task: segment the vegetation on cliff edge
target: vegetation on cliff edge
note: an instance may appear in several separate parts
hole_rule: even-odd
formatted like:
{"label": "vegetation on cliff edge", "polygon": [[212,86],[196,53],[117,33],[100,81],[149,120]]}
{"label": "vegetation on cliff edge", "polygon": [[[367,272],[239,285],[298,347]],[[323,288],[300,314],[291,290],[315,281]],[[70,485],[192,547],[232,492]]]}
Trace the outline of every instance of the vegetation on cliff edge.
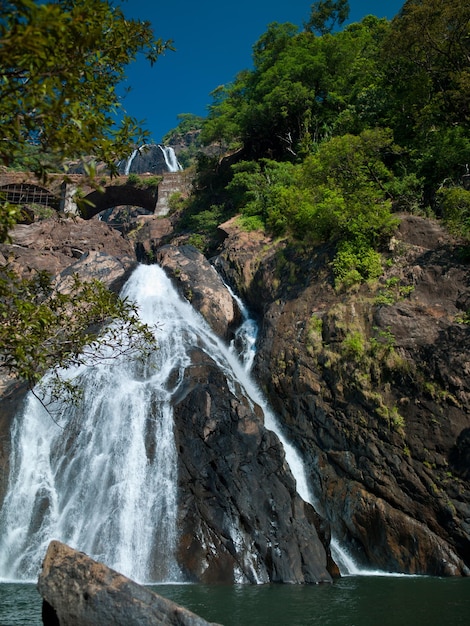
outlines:
{"label": "vegetation on cliff edge", "polygon": [[348,2],[315,2],[302,32],[292,24],[272,23],[253,47],[253,69],[240,71],[232,83],[217,88],[200,136],[205,145],[218,145],[227,158],[198,155],[197,190],[182,214],[181,229],[197,231],[202,249],[212,252],[216,244],[214,223],[238,213],[245,229],[260,228],[271,234],[311,245],[331,240],[338,249],[333,265],[336,282],[347,286],[380,274],[380,252],[398,219],[392,214],[405,211],[443,218],[457,235],[468,238],[470,191],[462,185],[469,180],[470,146],[469,131],[470,73],[470,7],[456,0],[443,3],[436,0],[408,0],[392,22],[370,15],[335,32],[331,28],[344,22],[348,9]]}

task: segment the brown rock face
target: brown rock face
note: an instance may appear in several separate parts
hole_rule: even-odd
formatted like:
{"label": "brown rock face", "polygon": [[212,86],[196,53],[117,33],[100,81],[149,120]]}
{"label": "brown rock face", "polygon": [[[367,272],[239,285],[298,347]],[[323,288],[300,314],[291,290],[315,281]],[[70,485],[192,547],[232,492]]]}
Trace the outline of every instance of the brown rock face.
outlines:
{"label": "brown rock face", "polygon": [[363,286],[356,292],[335,293],[329,263],[331,256],[329,249],[319,249],[307,257],[294,250],[277,251],[261,245],[253,254],[258,260],[258,271],[247,280],[241,268],[244,252],[238,246],[234,230],[229,234],[217,265],[230,277],[236,271],[235,284],[241,284],[249,301],[255,303],[261,291],[259,350],[254,369],[272,404],[306,461],[322,512],[330,522],[337,537],[351,548],[360,562],[383,570],[438,575],[465,575],[469,573],[470,547],[469,433],[470,429],[470,327],[460,322],[470,303],[470,273],[454,253],[455,245],[437,222],[407,215],[403,220],[388,255],[390,263],[383,279],[377,285]]}
{"label": "brown rock face", "polygon": [[189,300],[192,304],[203,316],[217,335],[223,338],[229,338],[234,327],[239,323],[241,318],[239,309],[220,277],[211,265],[197,249],[189,245],[176,247],[167,245],[161,247],[157,253],[157,262],[170,276],[174,284],[181,294]]}
{"label": "brown rock face", "polygon": [[232,219],[219,226],[220,235],[223,240],[223,250],[214,260],[215,267],[251,308],[256,311],[263,309],[264,290],[263,285],[259,280],[260,276],[258,271],[263,257],[273,252],[273,245],[270,238],[258,232],[245,232],[236,225],[236,218]]}
{"label": "brown rock face", "polygon": [[63,273],[78,273],[81,277],[91,279],[100,279],[112,289],[119,290],[136,264],[135,253],[130,243],[123,238],[121,234],[98,220],[67,219],[52,218],[27,225],[18,225],[11,231],[12,244],[0,244],[0,253],[8,264],[22,276],[27,277],[36,270],[45,271],[53,277]]}
{"label": "brown rock face", "polygon": [[158,626],[164,624],[171,626],[210,626],[208,622],[191,612],[149,590],[102,564],[58,541],[52,541],[46,554],[37,586],[43,599],[43,625],[48,626],[82,626],[99,625],[128,626],[135,623],[144,626]]}

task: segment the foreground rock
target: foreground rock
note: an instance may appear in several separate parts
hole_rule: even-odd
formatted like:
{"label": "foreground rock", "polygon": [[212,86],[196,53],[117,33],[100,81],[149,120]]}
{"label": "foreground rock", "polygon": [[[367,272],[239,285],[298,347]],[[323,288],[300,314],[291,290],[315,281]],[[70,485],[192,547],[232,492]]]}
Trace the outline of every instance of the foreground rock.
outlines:
{"label": "foreground rock", "polygon": [[102,564],[58,541],[52,541],[49,546],[38,582],[38,588],[43,600],[43,625],[48,626],[84,626],[99,625],[128,626],[135,624],[142,626],[209,626],[208,622],[180,606],[140,585]]}
{"label": "foreground rock", "polygon": [[405,215],[388,254],[388,265],[382,280],[375,285],[363,285],[359,290],[336,293],[331,272],[331,250],[324,246],[304,257],[300,251],[261,241],[250,253],[255,262],[248,273],[245,263],[246,247],[239,242],[242,235],[230,223],[224,225],[226,237],[223,250],[216,263],[260,316],[259,350],[254,369],[273,406],[309,466],[311,482],[317,492],[321,513],[330,521],[338,538],[348,545],[362,564],[390,571],[437,575],[468,575],[470,564],[470,325],[466,322],[470,308],[470,269],[458,257],[458,247],[436,221]]}

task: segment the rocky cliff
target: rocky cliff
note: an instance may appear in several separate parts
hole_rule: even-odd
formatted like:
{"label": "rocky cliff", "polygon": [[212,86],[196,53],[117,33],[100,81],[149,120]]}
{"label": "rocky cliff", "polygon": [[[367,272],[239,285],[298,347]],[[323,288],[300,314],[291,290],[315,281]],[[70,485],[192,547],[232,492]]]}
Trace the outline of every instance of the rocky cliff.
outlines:
{"label": "rocky cliff", "polygon": [[380,281],[350,292],[336,293],[330,268],[331,251],[321,247],[313,253],[283,248],[263,237],[240,232],[232,222],[222,226],[225,247],[215,261],[225,278],[234,285],[260,317],[261,329],[255,372],[292,440],[296,443],[310,469],[310,477],[320,503],[320,512],[332,523],[336,537],[350,547],[359,562],[390,571],[440,575],[469,574],[470,561],[470,418],[469,409],[470,329],[466,317],[470,303],[469,267],[460,261],[457,244],[432,220],[404,215],[387,255],[386,272]]}
{"label": "rocky cliff", "polygon": [[[344,293],[334,290],[331,268],[332,250],[325,246],[312,251],[289,248],[258,233],[243,233],[233,221],[221,226],[222,246],[212,263],[247,303],[261,324],[254,372],[282,423],[286,433],[302,453],[318,503],[318,514],[298,497],[277,438],[264,427],[261,413],[232,392],[209,356],[194,346],[192,362],[175,403],[175,434],[180,455],[181,531],[179,558],[189,578],[203,581],[232,580],[240,570],[248,580],[254,580],[253,563],[241,563],[234,538],[229,532],[234,519],[260,565],[257,571],[270,580],[302,582],[328,579],[335,571],[327,552],[330,522],[336,538],[351,550],[359,563],[392,571],[438,575],[468,575],[470,563],[470,421],[469,407],[470,329],[467,323],[470,304],[469,267],[460,260],[457,245],[435,221],[402,215],[401,224],[386,254],[385,273],[381,280]],[[169,246],[157,249],[157,257],[181,291],[202,312],[220,337],[229,338],[239,314],[204,257],[191,248]],[[15,263],[32,264],[29,254],[41,260],[47,247],[54,260],[64,250],[44,239],[34,254],[24,242],[32,240],[25,227],[22,241],[6,251]],[[70,263],[83,262],[92,252],[99,260],[100,250],[87,250],[82,231],[71,225],[70,238],[60,236]],[[3,438],[13,408],[3,401],[8,418],[4,420]],[[171,223],[165,222],[164,241],[171,239]],[[134,262],[125,242],[122,255]],[[103,228],[93,220],[87,228]],[[14,256],[24,249],[24,259]],[[4,444],[2,458],[9,454]]]}

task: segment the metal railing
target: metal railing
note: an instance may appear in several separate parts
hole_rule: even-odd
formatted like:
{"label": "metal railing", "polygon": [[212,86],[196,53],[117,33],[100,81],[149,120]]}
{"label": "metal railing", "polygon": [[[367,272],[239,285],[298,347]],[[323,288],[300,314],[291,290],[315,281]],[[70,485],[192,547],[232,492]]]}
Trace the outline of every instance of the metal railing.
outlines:
{"label": "metal railing", "polygon": [[38,204],[59,210],[60,206],[60,198],[56,196],[46,189],[35,185],[23,183],[13,183],[0,187],[0,199],[13,204],[23,205],[32,204]]}

